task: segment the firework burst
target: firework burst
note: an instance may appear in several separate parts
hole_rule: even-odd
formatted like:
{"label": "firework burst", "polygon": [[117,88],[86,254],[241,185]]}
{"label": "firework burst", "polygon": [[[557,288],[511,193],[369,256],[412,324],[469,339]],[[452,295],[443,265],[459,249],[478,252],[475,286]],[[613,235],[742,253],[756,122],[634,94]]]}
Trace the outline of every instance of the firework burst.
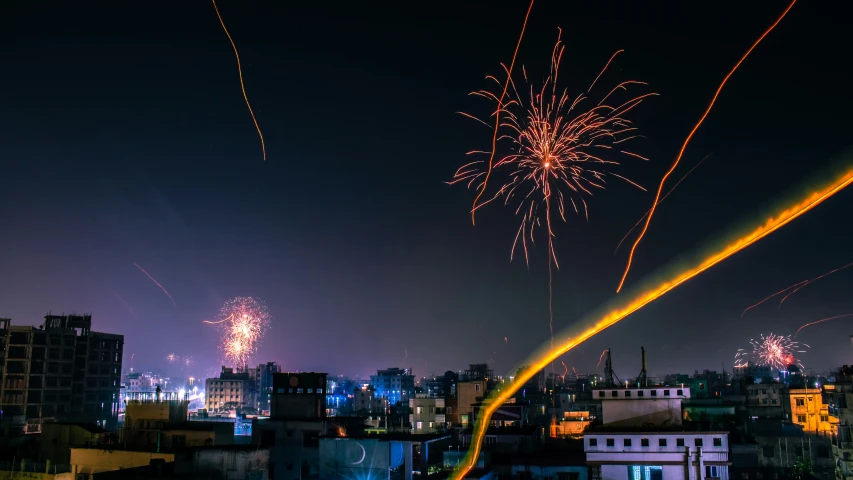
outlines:
{"label": "firework burst", "polygon": [[204,321],[204,323],[220,325],[222,332],[222,341],[221,346],[225,359],[238,367],[246,367],[252,356],[256,353],[258,345],[269,325],[271,317],[265,304],[259,300],[249,297],[237,297],[226,302],[220,312],[220,321]]}
{"label": "firework burst", "polygon": [[782,370],[793,364],[803,368],[802,362],[795,355],[799,353],[805,353],[804,347],[808,347],[808,344],[801,344],[793,340],[791,336],[776,335],[772,333],[766,336],[762,334],[759,339],[751,339],[752,353],[740,348],[735,356],[735,367],[746,367],[751,358],[755,364],[762,366],[769,366],[778,370]]}
{"label": "firework burst", "polygon": [[[646,84],[634,80],[621,82],[597,103],[591,104],[588,95],[619,52],[613,55],[585,93],[572,98],[567,90],[557,87],[564,47],[559,38],[552,52],[550,72],[541,87],[535,88],[528,80],[526,70],[522,69],[526,88],[522,95],[511,78],[506,100],[502,102],[497,93],[486,90],[471,93],[498,104],[496,114],[502,118],[497,128],[504,132],[497,137],[499,142],[507,146],[507,153],[496,157],[490,176],[502,183],[496,192],[472,208],[477,209],[501,198],[506,206],[512,204],[521,220],[511,251],[511,259],[520,247],[529,263],[529,245],[535,244],[535,230],[543,227],[549,240],[548,251],[550,259],[559,267],[553,245],[552,219],[559,218],[565,222],[567,210],[589,217],[585,197],[605,188],[607,177],[615,177],[642,189],[639,185],[611,171],[623,158],[647,159],[623,148],[622,143],[639,136],[625,115],[647,98],[656,94],[648,93],[615,102],[617,95],[631,87]],[[463,183],[479,191],[484,190],[489,172],[489,161],[476,160],[459,167],[449,184]],[[490,156],[491,152],[473,151],[468,154]],[[488,123],[471,115],[463,114],[492,128]],[[501,88],[500,82],[494,77],[487,77]],[[505,71],[509,77],[511,72],[504,66]]]}

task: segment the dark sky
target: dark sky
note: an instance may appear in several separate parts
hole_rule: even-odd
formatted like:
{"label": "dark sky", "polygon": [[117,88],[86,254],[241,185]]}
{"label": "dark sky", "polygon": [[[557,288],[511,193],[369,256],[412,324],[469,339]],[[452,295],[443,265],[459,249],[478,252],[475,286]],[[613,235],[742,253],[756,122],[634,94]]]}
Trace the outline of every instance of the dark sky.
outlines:
{"label": "dark sky", "polygon": [[[262,161],[258,138],[240,91],[234,55],[208,0],[174,2],[5,2],[2,7],[0,131],[0,314],[19,324],[38,324],[46,312],[92,312],[95,329],[126,335],[125,353],[137,369],[163,367],[169,351],[197,359],[189,374],[208,375],[218,369],[218,331],[201,323],[234,295],[263,298],[275,319],[256,359],[281,361],[284,368],[364,375],[387,366],[411,366],[419,376],[492,360],[496,371],[507,372],[548,337],[547,272],[543,248],[536,251],[529,266],[508,259],[518,219],[497,205],[483,210],[473,228],[468,214],[473,192],[445,185],[470,149],[488,149],[490,132],[455,111],[487,115],[489,105],[467,95],[510,58],[528,2],[278,2],[220,1],[220,10],[241,53],[247,91],[266,139],[268,161]],[[629,284],[758,214],[812,174],[840,163],[853,127],[848,13],[839,2],[800,2],[736,73],[686,153],[676,179],[708,153],[713,153],[660,208],[638,253]],[[583,92],[612,53],[625,48],[606,80],[642,79],[661,95],[638,108],[632,117],[647,138],[633,144],[651,162],[627,162],[622,173],[654,188],[729,68],[784,8],[787,2],[576,2],[541,0],[535,3],[519,58],[530,72],[544,72],[559,26],[567,47],[561,76],[572,92]],[[563,358],[579,371],[592,371],[603,348],[612,347],[616,372],[626,378],[639,372],[639,346],[646,346],[652,373],[730,368],[734,352],[762,333],[791,333],[804,322],[853,311],[850,293],[853,267],[802,290],[780,309],[771,303],[739,319],[741,311],[767,294],[853,260],[851,211],[853,191],[847,191],[765,240],[663,298]],[[650,205],[653,195],[615,184],[590,200],[590,218],[573,217],[556,232],[562,268],[554,281],[556,329],[569,326],[613,297],[626,254],[612,255],[616,243]],[[818,371],[853,361],[853,318],[809,328],[798,337],[813,347],[801,360]],[[132,264],[146,268],[173,295],[176,306]]]}

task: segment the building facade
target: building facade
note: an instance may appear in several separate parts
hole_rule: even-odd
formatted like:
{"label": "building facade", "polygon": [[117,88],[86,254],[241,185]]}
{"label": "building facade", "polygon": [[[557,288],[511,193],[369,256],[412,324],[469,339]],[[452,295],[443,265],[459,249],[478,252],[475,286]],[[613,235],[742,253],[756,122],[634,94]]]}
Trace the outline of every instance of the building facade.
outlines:
{"label": "building facade", "polygon": [[446,426],[445,407],[445,400],[442,398],[432,398],[427,394],[418,394],[416,397],[409,400],[410,413],[409,416],[409,421],[412,427],[412,433],[416,434],[433,433],[444,430]]}
{"label": "building facade", "polygon": [[791,422],[803,427],[803,432],[815,434],[817,433],[828,434],[831,429],[829,418],[828,405],[824,404],[822,398],[822,391],[816,388],[812,389],[806,388],[800,389],[790,389],[785,400],[785,408]]}
{"label": "building facade", "polygon": [[249,369],[249,387],[252,404],[261,412],[269,413],[270,405],[270,397],[273,387],[273,374],[281,373],[281,367],[275,362],[268,362]]}
{"label": "building facade", "polygon": [[593,396],[601,399],[603,424],[592,429],[584,435],[584,448],[588,464],[591,469],[591,478],[605,480],[702,480],[711,479],[728,480],[730,467],[728,432],[689,431],[683,430],[681,401],[690,398],[690,390],[685,387],[651,387],[653,388],[597,389]]}
{"label": "building facade", "polygon": [[14,417],[20,419],[16,426],[22,433],[39,433],[42,423],[55,420],[91,423],[111,430],[117,427],[123,344],[123,336],[91,331],[91,315],[46,315],[44,324],[38,328],[30,326],[13,326],[10,319],[0,319],[0,377],[0,409],[5,417]]}
{"label": "building facade", "polygon": [[249,403],[249,377],[247,373],[241,372],[235,373],[233,368],[223,367],[219,378],[207,378],[205,384],[205,407],[210,412],[220,412],[233,410],[237,410],[244,407],[255,407]]}
{"label": "building facade", "polygon": [[410,369],[390,368],[383,370],[378,370],[376,375],[370,376],[371,384],[374,389],[376,396],[380,398],[387,398],[391,406],[400,403],[407,406],[409,399],[414,397],[414,380],[415,378]]}

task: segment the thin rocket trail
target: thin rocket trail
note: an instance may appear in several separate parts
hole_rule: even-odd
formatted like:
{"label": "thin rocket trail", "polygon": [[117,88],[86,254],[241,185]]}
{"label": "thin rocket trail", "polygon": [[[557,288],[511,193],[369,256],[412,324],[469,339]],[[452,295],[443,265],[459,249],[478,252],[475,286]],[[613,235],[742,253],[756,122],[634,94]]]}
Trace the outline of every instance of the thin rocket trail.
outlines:
{"label": "thin rocket trail", "polygon": [[830,317],[808,323],[805,324],[799,327],[797,331],[794,333],[793,338],[796,338],[800,331],[807,327],[829,321],[841,318],[849,317],[853,316],[853,313],[849,313],[847,314],[843,314]]}
{"label": "thin rocket trail", "polygon": [[797,0],[793,0],[778,18],[755,42],[747,51],[722,81],[705,111],[686,138],[674,162],[669,170],[663,177],[657,190],[655,198],[642,230],[632,246],[627,262],[625,270],[617,288],[616,293],[620,292],[623,286],[631,266],[634,254],[638,245],[643,238],[646,232],[659,202],[662,190],[667,178],[671,175],[678,165],[685,151],[687,146],[694,135],[710,112],[723,88],[729,79],[760,42],[776,27],[792,8]]}
{"label": "thin rocket trail", "polygon": [[265,142],[260,128],[247,96],[244,83],[240,57],[236,45],[224,23],[224,22],[218,10],[215,0],[211,0],[220,23],[234,51],[237,62],[238,71],[241,89],[244,99],[255,126],[260,138],[263,156],[263,160],[266,161]]}
{"label": "thin rocket trail", "polygon": [[773,233],[816,207],[853,183],[853,167],[842,175],[812,193],[798,199],[775,212],[751,231],[729,242],[723,247],[708,255],[692,267],[680,269],[653,287],[642,290],[630,300],[622,302],[599,318],[593,324],[576,336],[571,337],[563,344],[535,355],[524,363],[530,365],[509,385],[495,394],[478,417],[473,429],[471,445],[465,457],[451,474],[450,480],[462,480],[473,467],[478,459],[487,427],[495,411],[538,372],[559,357],[604,330],[610,327],[686,282]]}
{"label": "thin rocket trail", "polygon": [[121,303],[126,307],[128,311],[132,316],[136,317],[136,315],[133,311],[132,309],[127,303],[116,291],[112,290],[111,289],[112,292]]}
{"label": "thin rocket trail", "polygon": [[798,283],[789,286],[766,297],[760,301],[748,307],[742,312],[741,317],[742,319],[746,312],[764,303],[772,298],[788,291],[793,288],[804,284],[808,282],[808,280],[805,280]]}
{"label": "thin rocket trail", "polygon": [[508,88],[511,82],[512,74],[518,53],[526,28],[531,10],[535,0],[531,0],[525,16],[521,31],[507,74],[507,79],[504,85],[502,94],[499,98],[495,115],[495,123],[490,156],[488,163],[488,169],[481,189],[474,200],[471,213],[472,225],[475,225],[475,215],[478,208],[477,203],[485,191],[492,170],[496,149],[496,145],[498,138],[498,132],[500,124],[500,114],[503,109],[503,101],[507,93]]}
{"label": "thin rocket trail", "polygon": [[[711,152],[690,169],[661,199],[658,203],[662,203],[686,178],[708,158],[712,155]],[[623,243],[628,237],[642,222],[650,213],[652,209],[649,209],[631,228],[622,238],[614,251],[614,256]]]}
{"label": "thin rocket trail", "polygon": [[133,265],[141,271],[153,282],[169,297],[174,306],[176,306],[175,302],[173,298],[169,292],[155,279],[144,269],[136,263],[134,261]]}
{"label": "thin rocket trail", "polygon": [[801,289],[818,280],[832,274],[845,269],[849,267],[853,266],[853,263],[852,263],[839,267],[821,275],[812,279],[801,282],[802,284],[782,298],[779,304],[780,309],[782,305],[786,299]]}

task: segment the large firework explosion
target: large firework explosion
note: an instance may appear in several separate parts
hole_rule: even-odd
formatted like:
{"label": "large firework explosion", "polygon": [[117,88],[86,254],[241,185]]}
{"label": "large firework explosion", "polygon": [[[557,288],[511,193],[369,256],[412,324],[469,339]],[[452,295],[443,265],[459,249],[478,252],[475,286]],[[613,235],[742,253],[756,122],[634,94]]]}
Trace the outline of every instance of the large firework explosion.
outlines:
{"label": "large firework explosion", "polygon": [[[534,229],[544,227],[548,240],[548,253],[551,261],[558,265],[553,243],[552,219],[558,217],[565,222],[567,209],[588,216],[587,204],[583,197],[604,188],[608,176],[618,178],[640,188],[636,183],[608,170],[617,165],[622,158],[647,159],[624,148],[623,143],[638,136],[625,115],[654,92],[615,101],[616,96],[630,87],[646,83],[631,80],[619,83],[596,104],[587,97],[619,51],[613,55],[585,93],[572,98],[566,89],[558,88],[559,69],[565,49],[559,38],[551,54],[550,72],[541,87],[534,88],[523,69],[525,90],[519,91],[508,70],[504,65],[510,84],[505,101],[489,89],[471,93],[498,104],[494,115],[500,115],[501,120],[498,129],[504,131],[497,138],[507,153],[498,155],[493,167],[485,160],[478,160],[465,164],[457,170],[450,184],[462,183],[481,192],[486,188],[489,175],[501,186],[485,200],[473,206],[476,210],[501,197],[506,205],[517,203],[514,212],[522,217],[511,252],[511,258],[520,246],[529,262],[528,241],[531,245],[535,242]],[[468,154],[490,156],[493,152],[473,151]],[[463,114],[492,128],[487,122],[468,114]],[[496,77],[487,77],[502,88]]]}
{"label": "large firework explosion", "polygon": [[236,297],[226,302],[220,312],[220,320],[214,321],[203,321],[206,323],[220,325],[222,330],[222,342],[220,346],[226,360],[239,368],[243,368],[247,366],[252,356],[256,353],[259,343],[270,323],[271,317],[266,306],[262,301],[249,297]]}
{"label": "large firework explosion", "polygon": [[778,370],[784,370],[790,365],[797,365],[801,368],[804,368],[802,364],[795,354],[806,352],[801,348],[810,346],[795,341],[789,336],[776,335],[772,333],[766,336],[762,334],[759,339],[751,339],[750,342],[753,351],[749,352],[743,349],[739,349],[735,356],[735,367],[743,367],[747,366],[751,359],[756,365],[763,366],[769,366]]}

